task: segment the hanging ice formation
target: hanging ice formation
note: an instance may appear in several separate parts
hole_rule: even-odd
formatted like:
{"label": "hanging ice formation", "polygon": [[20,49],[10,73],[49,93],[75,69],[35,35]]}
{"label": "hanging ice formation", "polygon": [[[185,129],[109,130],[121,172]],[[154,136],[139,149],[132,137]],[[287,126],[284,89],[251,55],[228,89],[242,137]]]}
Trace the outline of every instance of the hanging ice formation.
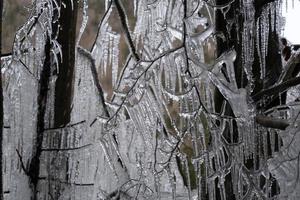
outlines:
{"label": "hanging ice formation", "polygon": [[[106,0],[104,13],[93,48],[90,52],[78,46],[88,21],[88,0],[83,0],[83,17],[77,40],[75,65],[74,90],[70,123],[63,127],[53,127],[53,118],[56,65],[62,50],[56,39],[51,37],[51,69],[45,115],[45,126],[41,148],[37,199],[61,199],[82,200],[93,199],[188,199],[228,200],[237,199],[298,199],[299,180],[293,175],[299,173],[299,150],[297,146],[298,137],[299,106],[296,102],[266,110],[260,108],[252,97],[257,79],[264,80],[268,75],[267,57],[270,43],[269,32],[280,30],[279,13],[281,2],[266,4],[257,18],[254,0],[229,1],[219,6],[208,0],[134,0],[126,6],[123,0]],[[59,16],[53,17],[54,9],[60,10],[56,1],[38,0],[31,18],[17,33],[12,57],[2,57],[2,69],[4,80],[4,101],[5,105],[4,126],[4,175],[6,199],[30,199],[32,192],[25,164],[35,153],[33,147],[37,138],[36,128],[37,122],[39,81],[45,58],[45,42],[52,32],[51,18],[59,21]],[[216,58],[215,49],[218,45],[216,39],[222,35],[215,32],[214,20],[216,10],[221,10],[226,20],[228,32],[237,32],[239,49],[229,48]],[[260,115],[266,118],[272,117],[291,124],[285,131],[264,127],[257,122]],[[229,19],[228,14],[233,7],[240,16]],[[246,81],[239,83],[238,70],[244,71]],[[244,21],[233,29],[238,17]],[[223,36],[224,41],[234,38]],[[115,24],[121,25],[122,29],[115,28]],[[267,102],[263,99],[259,101],[262,105]],[[259,76],[254,73],[258,66]],[[126,48],[121,44],[126,39]],[[121,56],[126,57],[126,61],[121,61]],[[221,95],[223,99],[217,99],[217,94]]]}

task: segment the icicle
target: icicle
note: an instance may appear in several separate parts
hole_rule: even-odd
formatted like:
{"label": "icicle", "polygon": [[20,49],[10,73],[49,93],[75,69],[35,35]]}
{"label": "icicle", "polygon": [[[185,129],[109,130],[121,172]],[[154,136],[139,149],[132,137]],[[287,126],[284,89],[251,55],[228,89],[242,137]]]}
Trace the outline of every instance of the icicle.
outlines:
{"label": "icicle", "polygon": [[264,70],[262,66],[263,64],[261,63],[263,63],[262,59],[263,60],[262,56],[263,56],[261,52],[261,37],[262,37],[260,33],[261,32],[260,30],[261,26],[260,25],[260,19],[261,21],[260,17],[257,21],[256,26],[256,32],[257,38],[256,45],[259,61],[261,67],[260,78],[262,79],[263,76],[264,78]]}
{"label": "icicle", "polygon": [[192,194],[191,185],[190,174],[190,170],[188,162],[188,159],[186,155],[184,157],[184,162],[186,171],[184,172],[186,172],[187,182],[188,198],[190,200],[191,200],[191,192]]}
{"label": "icicle", "polygon": [[76,43],[76,45],[77,47],[80,41],[84,31],[87,25],[88,19],[88,13],[87,15],[88,9],[88,0],[83,0],[83,13],[81,26],[79,31]]}
{"label": "icicle", "polygon": [[276,26],[275,22],[276,18],[276,14],[277,10],[276,12],[277,3],[275,3],[271,5],[270,8],[271,25],[271,31],[274,32],[276,30]]}
{"label": "icicle", "polygon": [[266,22],[265,17],[266,17],[264,12],[262,15],[262,17],[260,23],[260,34],[261,36],[260,41],[260,45],[261,61],[261,77],[259,77],[263,80],[265,79],[266,75],[266,62],[265,58],[266,54],[266,45],[267,47],[266,40],[266,34],[269,34],[265,32],[265,26],[268,26],[264,23]]}
{"label": "icicle", "polygon": [[104,141],[100,140],[99,139],[99,143],[102,148],[104,154],[107,160],[108,164],[112,171],[117,181],[118,179],[119,181],[119,178],[117,174],[116,170],[112,162],[112,160],[108,152],[108,150],[107,146]]}
{"label": "icicle", "polygon": [[115,35],[113,38],[112,45],[111,49],[112,49],[111,55],[112,63],[112,81],[113,87],[116,83],[118,78],[119,60],[119,47],[120,35]]}

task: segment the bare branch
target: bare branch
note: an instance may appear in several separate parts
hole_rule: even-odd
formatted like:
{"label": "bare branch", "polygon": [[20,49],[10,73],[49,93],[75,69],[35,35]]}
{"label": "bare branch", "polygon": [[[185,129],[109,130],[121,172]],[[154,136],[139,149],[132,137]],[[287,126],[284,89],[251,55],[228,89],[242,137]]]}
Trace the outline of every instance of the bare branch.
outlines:
{"label": "bare branch", "polygon": [[137,52],[135,47],[130,33],[126,16],[124,9],[120,1],[118,0],[114,0],[114,5],[115,3],[121,22],[122,26],[125,32],[129,47],[132,54],[134,58],[138,61],[140,60],[140,58]]}
{"label": "bare branch", "polygon": [[84,149],[90,146],[92,146],[92,144],[86,144],[88,145],[79,146],[81,147],[66,148],[42,148],[41,151],[72,151],[82,149]]}
{"label": "bare branch", "polygon": [[24,164],[23,159],[23,158],[17,148],[16,150],[17,154],[19,158],[21,165],[21,167],[25,173],[25,174],[29,176],[29,173]]}
{"label": "bare branch", "polygon": [[273,128],[283,130],[285,130],[289,125],[288,121],[283,119],[274,118],[261,115],[257,115],[255,119],[257,123],[265,127],[269,128]]}
{"label": "bare branch", "polygon": [[296,86],[300,84],[300,77],[296,77],[296,78],[291,79],[280,84],[272,87],[268,89],[263,90],[252,96],[253,101],[256,102],[260,100],[263,96],[268,96],[277,95],[282,92],[283,92],[288,89],[294,86]]}

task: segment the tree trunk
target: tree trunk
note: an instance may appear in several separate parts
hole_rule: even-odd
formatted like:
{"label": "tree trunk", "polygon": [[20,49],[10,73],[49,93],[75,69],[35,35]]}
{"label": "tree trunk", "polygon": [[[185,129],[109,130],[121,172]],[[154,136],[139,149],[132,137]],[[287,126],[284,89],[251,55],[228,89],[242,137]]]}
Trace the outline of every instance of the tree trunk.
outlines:
{"label": "tree trunk", "polygon": [[41,164],[40,159],[42,151],[42,147],[44,135],[45,125],[45,119],[46,109],[48,94],[49,83],[51,68],[51,61],[50,56],[51,52],[50,39],[48,38],[46,42],[45,49],[45,58],[43,68],[41,72],[40,82],[37,100],[38,110],[37,117],[37,121],[36,140],[35,147],[33,150],[33,156],[31,160],[28,172],[27,172],[30,179],[32,191],[33,193],[33,200],[38,200],[37,195],[38,191],[37,188],[39,179],[40,165]]}
{"label": "tree trunk", "polygon": [[[3,149],[2,151],[3,143],[3,99],[2,82],[2,74],[0,69],[0,200],[4,199],[3,198],[3,169],[2,165],[3,157]],[[1,44],[2,38],[2,16],[3,4],[3,0],[0,0],[0,55],[2,55],[2,42]],[[1,65],[1,57],[0,59],[0,67]]]}
{"label": "tree trunk", "polygon": [[58,76],[56,81],[55,94],[55,106],[54,111],[55,115],[54,120],[54,126],[57,127],[64,126],[70,122],[71,102],[72,104],[74,74],[75,56],[76,34],[76,26],[78,6],[78,1],[74,1],[66,0],[62,0],[60,4],[65,4],[65,6],[61,6],[61,10],[59,22],[59,30],[58,41],[61,46],[62,52],[62,57],[59,64],[58,69]]}

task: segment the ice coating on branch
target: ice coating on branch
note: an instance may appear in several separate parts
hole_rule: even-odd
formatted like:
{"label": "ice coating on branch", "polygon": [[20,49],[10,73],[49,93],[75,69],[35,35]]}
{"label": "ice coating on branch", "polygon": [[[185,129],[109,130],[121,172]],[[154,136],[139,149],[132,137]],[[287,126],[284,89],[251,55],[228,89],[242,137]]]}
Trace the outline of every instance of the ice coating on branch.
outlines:
{"label": "ice coating on branch", "polygon": [[[111,115],[108,121],[109,126],[115,125],[126,132],[118,131],[118,137],[120,144],[120,153],[124,163],[128,163],[129,176],[140,180],[140,185],[148,192],[142,193],[134,186],[130,194],[142,198],[158,197],[162,198],[172,194],[172,196],[190,198],[203,197],[207,194],[209,199],[217,199],[217,195],[221,195],[221,199],[226,199],[226,179],[231,178],[233,182],[233,193],[238,199],[257,197],[268,195],[270,191],[252,187],[256,184],[261,184],[269,178],[265,168],[267,141],[266,129],[260,127],[256,128],[254,115],[255,109],[248,95],[253,89],[249,82],[250,90],[243,88],[238,88],[235,75],[234,63],[237,55],[234,51],[227,51],[211,65],[205,64],[204,47],[213,37],[214,31],[213,26],[206,26],[210,18],[199,15],[204,10],[208,11],[206,2],[188,1],[186,7],[188,17],[183,20],[184,5],[176,1],[134,1],[134,12],[137,19],[132,35],[138,52],[141,56],[141,60],[136,62],[129,56],[121,72],[117,87],[114,91],[113,102],[108,103]],[[253,1],[243,1],[241,7],[246,11],[244,15],[246,22],[243,27],[242,37],[243,47],[243,64],[248,80],[252,80],[252,67],[255,44],[255,35],[261,35],[261,31],[268,31],[270,28],[255,30]],[[227,100],[228,104],[224,104],[220,113],[215,113],[214,93],[215,86]],[[263,169],[263,173],[257,173],[255,177],[265,174],[263,179],[252,178],[252,174],[243,163],[252,159],[258,169]],[[266,56],[267,52],[268,35],[264,34],[259,40],[258,49],[261,55]],[[226,110],[229,104],[234,116],[230,117]],[[229,7],[223,4],[224,14]],[[184,33],[188,39],[183,45]],[[274,137],[271,138],[272,146],[275,146]],[[266,21],[270,20],[265,16],[260,18]],[[260,145],[256,145],[256,141],[260,141]],[[131,180],[127,185],[134,184]],[[182,28],[185,22],[186,29]],[[257,161],[257,156],[262,159]],[[214,187],[217,180],[218,186]],[[99,54],[95,52],[94,56]]]}
{"label": "ice coating on branch", "polygon": [[[112,27],[109,22],[112,18],[113,12],[116,12],[115,8],[111,2],[106,5],[107,9],[105,12],[103,20],[99,27],[98,34],[96,40],[92,49],[92,55],[95,59],[96,69],[100,75],[103,79],[111,77],[112,82],[111,83],[112,91],[117,86],[118,74],[119,70],[120,42],[121,34],[114,31]],[[107,95],[106,90],[104,95]]]}
{"label": "ice coating on branch", "polygon": [[[20,62],[12,61],[4,74],[4,84],[6,88],[4,91],[4,120],[5,126],[10,128],[4,129],[3,143],[5,143],[3,150],[4,154],[3,161],[4,159],[4,190],[11,190],[17,200],[26,197],[30,198],[30,192],[28,192],[29,187],[28,182],[28,178],[22,173],[21,160],[12,158],[19,158],[16,152],[16,148],[24,159],[29,159],[32,155],[32,148],[35,137],[34,133],[35,131],[36,115],[37,107],[35,99],[37,90],[37,81],[24,67]],[[12,134],[15,137],[11,137]]]}
{"label": "ice coating on branch", "polygon": [[274,115],[280,115],[280,112],[285,112],[293,119],[292,124],[284,131],[280,133],[282,139],[283,145],[280,152],[276,153],[274,157],[268,161],[268,165],[271,172],[279,182],[279,185],[282,190],[280,194],[279,198],[286,199],[297,199],[300,197],[299,188],[300,187],[299,182],[299,171],[300,167],[299,162],[300,158],[299,140],[300,139],[299,134],[299,103],[296,102],[288,104],[288,109],[282,111],[278,110],[277,112],[276,109]]}
{"label": "ice coating on branch", "polygon": [[[62,127],[53,127],[53,115],[55,84],[55,65],[61,52],[60,45],[53,37],[51,41],[51,76],[49,82],[42,147],[38,186],[39,190],[38,199],[69,199],[73,200],[122,199],[210,199],[208,200],[299,198],[298,189],[298,181],[294,176],[299,170],[297,140],[299,106],[297,102],[267,110],[259,109],[250,95],[253,91],[255,83],[253,69],[255,50],[259,55],[259,78],[263,79],[267,77],[269,68],[266,64],[266,57],[269,51],[269,31],[278,31],[280,26],[278,14],[279,3],[270,3],[264,7],[260,16],[255,16],[254,0],[240,0],[238,9],[234,0],[221,5],[216,5],[211,1],[185,0],[181,1],[169,0],[133,1],[122,8],[123,16],[117,8],[117,1],[106,0],[105,5],[105,13],[99,24],[99,32],[91,52],[76,46],[75,71],[71,118],[70,123]],[[51,32],[51,21],[56,1],[42,1],[38,3],[43,12],[39,18],[32,17],[16,35],[13,58],[3,58],[5,114],[4,118],[5,188],[19,199],[30,196],[28,180],[15,149],[19,150],[20,155],[25,162],[32,156],[35,136],[37,105],[40,72],[45,58],[44,51],[45,41]],[[216,39],[220,34],[215,32],[214,13],[216,9],[221,10],[226,20],[226,31],[240,31],[237,43],[241,48],[241,53],[231,48],[215,58]],[[258,123],[256,114],[292,123],[285,131],[264,127]],[[82,25],[77,42],[77,46],[86,25],[88,1],[84,0],[83,17]],[[248,86],[238,83],[237,69],[243,69],[247,76]],[[240,17],[244,21],[234,30],[230,30]],[[235,9],[242,16],[230,16],[230,9]],[[115,28],[114,23],[122,21],[122,29]],[[274,194],[272,190],[280,186],[280,195]],[[128,10],[133,11],[134,16],[128,15]],[[224,36],[224,42],[233,38]],[[31,28],[37,18],[39,23]],[[125,48],[129,53],[122,55]],[[125,47],[122,40],[128,40]],[[39,41],[35,47],[34,40]],[[109,86],[102,84],[109,82]]]}
{"label": "ice coating on branch", "polygon": [[32,195],[30,186],[29,178],[26,174],[25,168],[34,154],[34,148],[37,137],[36,132],[37,115],[38,109],[37,100],[39,85],[39,80],[45,57],[45,45],[47,36],[51,33],[51,29],[47,28],[51,23],[51,14],[53,8],[51,4],[44,4],[39,1],[36,5],[37,10],[33,10],[27,22],[17,31],[14,42],[12,56],[4,58],[5,62],[1,62],[1,68],[3,78],[4,114],[4,134],[3,138],[4,164],[4,191],[11,191],[7,196],[8,199],[30,199]]}

